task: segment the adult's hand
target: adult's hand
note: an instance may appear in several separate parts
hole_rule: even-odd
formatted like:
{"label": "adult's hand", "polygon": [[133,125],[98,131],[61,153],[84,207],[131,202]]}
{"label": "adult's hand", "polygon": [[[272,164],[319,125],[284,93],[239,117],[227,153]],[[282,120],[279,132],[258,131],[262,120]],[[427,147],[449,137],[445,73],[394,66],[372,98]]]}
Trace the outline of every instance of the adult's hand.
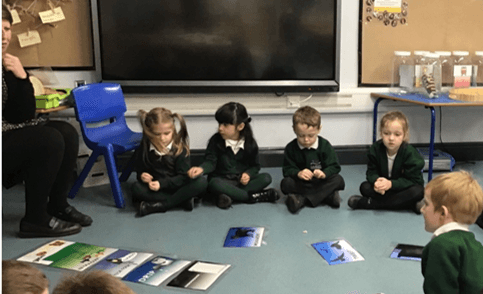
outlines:
{"label": "adult's hand", "polygon": [[24,69],[18,57],[12,55],[7,53],[5,53],[5,54],[2,61],[4,66],[7,71],[11,71],[17,78],[21,79],[25,79],[27,76],[27,74]]}

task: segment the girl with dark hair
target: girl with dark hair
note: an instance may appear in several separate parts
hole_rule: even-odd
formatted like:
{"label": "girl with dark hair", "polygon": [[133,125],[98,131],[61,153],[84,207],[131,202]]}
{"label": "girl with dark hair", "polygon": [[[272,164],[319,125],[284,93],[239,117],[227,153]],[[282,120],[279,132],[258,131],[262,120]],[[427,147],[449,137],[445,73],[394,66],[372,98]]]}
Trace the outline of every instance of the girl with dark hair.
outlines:
{"label": "girl with dark hair", "polygon": [[73,126],[63,121],[48,121],[42,118],[36,118],[36,105],[34,91],[28,74],[24,69],[19,58],[6,52],[12,36],[11,28],[12,24],[12,17],[6,6],[2,6],[2,153],[3,157],[2,166],[3,185],[8,188],[21,181],[25,181],[26,212],[20,223],[20,237],[55,237],[75,234],[81,231],[81,226],[89,226],[93,220],[88,216],[79,212],[67,203],[67,195],[73,182],[74,173],[77,163],[79,144],[79,135]]}
{"label": "girl with dark hair", "polygon": [[204,174],[208,174],[208,189],[215,198],[217,206],[224,209],[229,208],[233,200],[246,203],[265,202],[274,202],[279,199],[278,193],[273,189],[264,189],[273,181],[268,173],[259,173],[260,169],[258,146],[254,138],[250,124],[251,120],[246,109],[241,103],[230,102],[218,108],[215,117],[219,125],[218,132],[211,137],[206,150],[204,162],[198,167],[192,167],[188,172],[189,177],[196,178]]}
{"label": "girl with dark hair", "polygon": [[[186,175],[190,165],[188,134],[185,122],[182,116],[167,109],[159,107],[147,112],[142,109],[138,112],[143,131],[143,138],[136,155],[137,156],[135,169],[138,181],[134,183],[132,188],[134,201],[140,201],[138,216],[143,216],[157,212],[164,212],[171,208],[182,205],[190,212],[194,207],[194,197],[198,197],[206,191],[207,183],[203,177],[192,180]],[[180,127],[178,132],[175,125],[175,118],[179,123]]]}

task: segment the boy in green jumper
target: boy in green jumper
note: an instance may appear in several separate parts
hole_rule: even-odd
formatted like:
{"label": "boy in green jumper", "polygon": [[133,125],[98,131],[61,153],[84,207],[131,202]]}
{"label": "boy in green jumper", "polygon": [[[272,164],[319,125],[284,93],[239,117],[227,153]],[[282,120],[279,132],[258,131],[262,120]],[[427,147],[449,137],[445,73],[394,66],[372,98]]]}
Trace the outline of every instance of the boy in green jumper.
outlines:
{"label": "boy in green jumper", "polygon": [[285,147],[283,167],[283,174],[284,178],[281,182],[281,189],[283,193],[288,195],[286,203],[289,211],[296,214],[305,204],[315,207],[323,202],[335,208],[339,208],[341,200],[338,191],[345,189],[345,183],[342,177],[338,174],[341,169],[334,150],[330,143],[325,139],[318,135],[321,129],[321,117],[319,112],[310,106],[305,106],[298,109],[293,116],[293,129],[297,137]]}
{"label": "boy in green jumper", "polygon": [[424,248],[422,258],[422,273],[425,279],[423,286],[425,293],[449,294],[480,293],[483,289],[483,246],[468,229],[469,225],[474,223],[483,210],[483,192],[481,186],[468,172],[460,171],[440,175],[429,182],[425,188],[424,205],[421,209],[425,222],[425,230],[433,233],[432,239]]}

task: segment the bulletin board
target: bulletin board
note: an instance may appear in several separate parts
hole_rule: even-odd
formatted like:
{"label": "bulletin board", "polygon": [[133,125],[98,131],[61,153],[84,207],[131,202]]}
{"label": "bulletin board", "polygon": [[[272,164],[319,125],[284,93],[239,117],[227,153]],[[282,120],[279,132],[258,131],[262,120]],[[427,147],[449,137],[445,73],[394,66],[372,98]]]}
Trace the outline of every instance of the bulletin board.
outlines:
{"label": "bulletin board", "polygon": [[[5,2],[11,9],[15,9],[18,13],[21,22],[12,25],[12,38],[7,52],[20,58],[24,67],[50,67],[58,69],[68,69],[73,68],[94,69],[94,56],[92,32],[91,9],[90,0],[10,0]],[[58,8],[56,7],[60,7],[64,15],[65,19],[51,23],[43,23],[38,13]],[[28,32],[29,36],[33,31],[37,31],[41,39],[41,43],[29,46],[21,47],[17,35]]]}
{"label": "bulletin board", "polygon": [[[392,58],[395,51],[409,51],[413,52],[418,50],[433,51],[469,51],[471,57],[477,51],[483,50],[483,0],[405,0],[399,1],[406,11],[405,19],[394,24],[392,20],[385,16],[391,15],[389,11],[381,17],[381,12],[374,13],[375,0],[362,0],[360,7],[359,81],[359,86],[384,86],[391,83]],[[396,0],[378,1],[385,3],[399,2]],[[391,23],[384,22],[387,18]]]}

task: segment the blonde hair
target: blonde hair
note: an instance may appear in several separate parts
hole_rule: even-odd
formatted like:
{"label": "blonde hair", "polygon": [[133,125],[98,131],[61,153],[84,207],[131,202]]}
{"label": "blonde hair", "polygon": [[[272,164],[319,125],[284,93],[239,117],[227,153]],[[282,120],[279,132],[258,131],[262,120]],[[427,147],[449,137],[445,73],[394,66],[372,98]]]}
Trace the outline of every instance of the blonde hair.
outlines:
{"label": "blonde hair", "polygon": [[315,109],[309,106],[303,106],[296,110],[294,114],[293,115],[293,127],[294,127],[298,124],[305,124],[309,126],[307,127],[313,127],[320,128],[321,124],[321,116],[319,112]]}
{"label": "blonde hair", "polygon": [[135,292],[119,279],[108,273],[103,271],[96,270],[85,273],[82,273],[66,276],[58,283],[52,293],[53,294],[135,294]]}
{"label": "blonde hair", "polygon": [[436,211],[440,210],[443,205],[446,206],[453,219],[457,222],[468,224],[473,224],[482,212],[483,208],[483,192],[481,187],[469,172],[465,171],[459,171],[440,175],[439,175],[433,179],[426,185],[426,189],[429,190],[431,199],[434,205],[434,210]]}
{"label": "blonde hair", "polygon": [[32,294],[42,294],[48,287],[49,281],[43,272],[36,268],[26,263],[14,260],[2,260],[2,293],[7,294],[23,294],[27,293]]}
{"label": "blonde hair", "polygon": [[382,135],[383,130],[389,122],[398,121],[400,122],[403,128],[404,134],[404,139],[402,139],[406,142],[409,142],[409,125],[407,117],[402,112],[398,111],[390,111],[392,112],[388,112],[381,118],[380,125],[380,134]]}
{"label": "blonde hair", "polygon": [[[143,141],[148,145],[150,145],[146,143],[152,142],[156,135],[152,132],[152,127],[160,123],[173,123],[173,145],[176,149],[176,156],[182,153],[183,149],[187,151],[187,156],[190,153],[189,148],[189,138],[185,122],[183,117],[177,113],[173,113],[169,110],[162,107],[157,107],[148,112],[139,109],[138,113],[139,119],[142,126],[143,132]],[[179,133],[176,129],[175,124],[175,118],[179,120],[180,127]]]}

